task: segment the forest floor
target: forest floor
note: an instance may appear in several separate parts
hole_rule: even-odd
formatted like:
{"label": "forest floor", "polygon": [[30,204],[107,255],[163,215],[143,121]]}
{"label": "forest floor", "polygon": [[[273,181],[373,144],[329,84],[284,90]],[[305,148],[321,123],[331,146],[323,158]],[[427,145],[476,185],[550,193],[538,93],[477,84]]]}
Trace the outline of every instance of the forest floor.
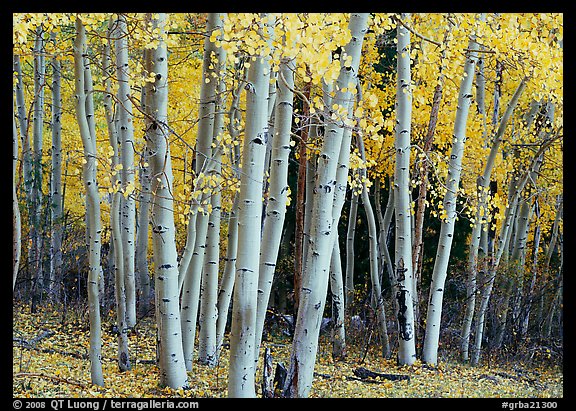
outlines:
{"label": "forest floor", "polygon": [[[13,310],[13,396],[37,398],[54,397],[85,397],[132,398],[155,397],[227,397],[228,349],[224,349],[218,365],[212,368],[195,363],[193,371],[189,373],[191,389],[177,390],[158,387],[158,369],[155,363],[155,327],[152,317],[145,318],[138,323],[130,337],[131,371],[119,373],[116,361],[116,337],[113,332],[114,312],[103,319],[102,335],[103,341],[102,352],[105,387],[91,385],[88,356],[89,338],[87,312],[46,307],[32,315],[28,306],[15,304]],[[349,342],[346,361],[333,361],[328,337],[321,337],[311,397],[336,398],[438,398],[563,398],[563,372],[560,365],[510,364],[492,362],[488,365],[473,367],[461,364],[455,359],[444,358],[437,367],[430,367],[418,361],[412,366],[397,366],[395,360],[382,359],[377,346],[366,352],[364,343],[360,340]],[[277,361],[289,365],[290,337],[279,337],[263,343],[263,348],[270,347],[275,368]],[[391,380],[379,378],[359,378],[356,372],[360,367],[379,373],[402,375],[403,380]],[[257,370],[258,395],[261,395],[262,357]]]}

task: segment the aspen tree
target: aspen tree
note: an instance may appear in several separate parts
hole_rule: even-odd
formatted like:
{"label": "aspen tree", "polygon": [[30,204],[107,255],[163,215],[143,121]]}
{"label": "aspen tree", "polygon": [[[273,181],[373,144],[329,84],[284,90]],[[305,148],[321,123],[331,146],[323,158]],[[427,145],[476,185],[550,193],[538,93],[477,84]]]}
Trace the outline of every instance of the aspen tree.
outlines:
{"label": "aspen tree", "polygon": [[[395,147],[396,155],[394,178],[395,227],[395,250],[393,282],[393,286],[397,307],[397,316],[399,345],[397,362],[401,365],[412,365],[416,359],[414,335],[414,314],[412,300],[413,279],[412,260],[410,184],[410,148],[412,103],[410,61],[410,33],[400,22],[397,26],[397,77]],[[410,17],[406,14],[402,14],[402,21]]]}
{"label": "aspen tree", "polygon": [[157,320],[160,331],[158,349],[159,353],[160,385],[174,388],[187,387],[188,381],[184,360],[182,344],[179,302],[177,253],[175,241],[175,233],[173,205],[173,179],[169,140],[169,129],[167,124],[168,94],[168,61],[167,46],[163,37],[167,17],[164,12],[153,15],[152,21],[153,27],[159,30],[158,42],[151,54],[151,70],[156,74],[149,98],[151,121],[146,132],[148,142],[150,163],[152,170],[152,201],[151,214],[154,262],[155,270],[155,284],[157,295],[156,303],[158,316]]}
{"label": "aspen tree", "polygon": [[[140,186],[140,191],[138,195],[138,205],[135,256],[135,274],[140,281],[140,310],[141,316],[145,316],[148,312],[150,308],[150,276],[148,264],[149,222],[151,198],[151,169],[149,163],[147,146],[145,146],[142,151],[140,157],[138,174]],[[149,122],[150,110],[147,100],[152,90],[151,82],[147,82],[142,88],[142,96],[141,100],[142,110],[146,117]],[[149,49],[145,49],[143,52],[144,68],[147,76],[152,72],[150,65],[152,64]]]}
{"label": "aspen tree", "polygon": [[350,206],[349,211],[346,238],[345,282],[345,287],[346,291],[345,295],[346,309],[350,314],[353,305],[355,292],[354,291],[354,243],[357,219],[357,212],[359,199],[359,195],[353,190],[351,194]]}
{"label": "aspen tree", "polygon": [[[188,253],[193,250],[182,281],[182,295],[181,308],[182,334],[186,368],[190,371],[192,367],[196,329],[199,306],[201,282],[205,256],[206,238],[208,230],[209,216],[207,210],[202,210],[209,200],[208,194],[204,192],[203,187],[196,187],[191,210],[195,210],[196,220],[190,220],[188,224],[195,224],[194,241],[190,240],[184,253]],[[216,46],[207,35],[204,44],[203,71],[200,98],[198,133],[196,143],[196,159],[195,170],[199,186],[209,167],[209,160],[212,155],[212,143],[214,135],[214,122],[217,86],[218,54],[223,52],[221,48]],[[222,26],[222,18],[220,13],[209,13],[207,23],[207,30],[210,34]]]}
{"label": "aspen tree", "polygon": [[118,350],[118,364],[120,372],[131,369],[129,358],[128,341],[128,332],[129,328],[126,323],[126,307],[123,250],[120,209],[122,193],[119,189],[121,184],[121,178],[118,172],[120,161],[119,147],[120,143],[112,106],[112,92],[111,77],[115,72],[110,55],[111,49],[111,32],[115,26],[112,16],[109,20],[108,39],[104,46],[103,55],[103,64],[105,89],[104,102],[105,115],[108,129],[110,147],[112,148],[111,165],[113,177],[111,181],[112,200],[110,207],[110,215],[111,239],[113,250],[113,259],[112,268],[114,272],[115,295]]}
{"label": "aspen tree", "polygon": [[[13,150],[12,167],[13,165],[12,180],[12,197],[13,229],[13,256],[12,254],[13,262],[13,291],[14,291],[20,263],[21,247],[21,219],[17,195],[16,185],[18,156],[18,135],[16,123],[16,113],[13,113],[13,142],[12,146]],[[14,100],[13,102],[13,112],[14,110]]]}
{"label": "aspen tree", "polygon": [[344,360],[346,356],[346,342],[344,322],[344,286],[341,262],[339,240],[335,239],[330,264],[330,288],[332,296],[332,324],[331,328],[332,354],[333,359],[338,360]]}
{"label": "aspen tree", "polygon": [[313,373],[318,345],[319,329],[326,297],[328,282],[330,262],[339,215],[334,219],[333,209],[339,159],[339,155],[343,150],[349,152],[349,145],[344,147],[342,143],[344,132],[343,122],[347,117],[349,106],[353,100],[349,84],[355,85],[364,37],[367,27],[368,13],[351,13],[349,27],[351,39],[344,49],[340,72],[337,81],[338,86],[332,107],[338,107],[341,114],[334,113],[334,118],[326,126],[326,133],[318,160],[318,175],[315,186],[316,193],[311,218],[311,229],[306,263],[302,283],[300,299],[291,356],[291,362],[284,388],[284,395],[288,397],[307,397],[312,387]]}
{"label": "aspen tree", "polygon": [[511,226],[515,218],[516,210],[521,194],[529,179],[531,173],[537,173],[541,167],[542,161],[542,156],[552,143],[558,136],[545,140],[533,158],[530,165],[518,182],[511,181],[511,196],[503,223],[498,238],[498,248],[489,266],[485,288],[481,291],[480,304],[477,311],[475,329],[475,339],[472,350],[470,361],[471,365],[478,365],[480,358],[480,353],[483,336],[485,321],[485,317],[499,265],[506,248],[506,244],[509,239],[511,230]]}
{"label": "aspen tree", "polygon": [[[256,339],[257,288],[259,273],[260,236],[262,212],[262,190],[266,144],[269,137],[267,109],[270,72],[269,55],[256,55],[251,58],[246,85],[246,111],[238,212],[238,244],[232,313],[232,321],[230,339],[230,355],[228,397],[255,397],[255,363],[254,358]],[[271,43],[273,34],[271,30],[274,17],[264,13],[259,16],[258,31],[265,40]]]}
{"label": "aspen tree", "polygon": [[33,139],[32,155],[31,208],[29,212],[31,247],[29,251],[29,264],[31,264],[33,275],[35,276],[32,300],[32,312],[34,312],[44,290],[44,268],[42,262],[43,237],[40,233],[41,229],[42,201],[43,196],[42,189],[43,174],[42,169],[43,143],[44,101],[46,75],[44,49],[43,28],[41,24],[35,31],[34,56],[34,85],[33,122],[32,141]]}
{"label": "aspen tree", "polygon": [[288,163],[290,151],[290,138],[293,108],[293,96],[295,64],[293,59],[283,58],[280,63],[275,112],[274,136],[272,140],[272,147],[270,167],[270,182],[262,236],[264,240],[260,252],[257,302],[256,325],[255,362],[257,360],[271,291],[285,217],[288,197]]}
{"label": "aspen tree", "polygon": [[[382,357],[389,358],[391,354],[391,349],[388,336],[387,323],[384,307],[384,303],[379,274],[379,270],[378,233],[376,221],[373,209],[370,202],[366,180],[366,168],[360,169],[360,176],[362,180],[362,190],[360,195],[365,211],[367,219],[369,241],[370,279],[372,286],[372,293],[376,308],[376,316],[380,330],[382,342]],[[364,145],[362,135],[358,135],[357,141],[362,161],[366,161]]]}
{"label": "aspen tree", "polygon": [[477,195],[479,199],[475,216],[475,224],[472,231],[468,259],[467,297],[465,314],[461,336],[462,339],[461,346],[462,357],[463,361],[468,361],[469,355],[468,356],[470,333],[475,308],[476,294],[476,282],[478,259],[478,248],[480,244],[482,226],[481,222],[483,213],[486,216],[487,202],[487,194],[496,157],[501,145],[507,125],[518,102],[525,88],[527,79],[523,79],[514,94],[501,120],[492,144],[490,152],[485,165],[483,174],[478,179]]}
{"label": "aspen tree", "polygon": [[99,300],[98,279],[102,271],[100,259],[101,240],[100,201],[96,177],[96,141],[90,133],[86,112],[86,100],[92,97],[85,94],[85,79],[86,31],[81,19],[77,16],[75,23],[76,32],[73,49],[74,60],[75,98],[76,105],[75,110],[77,120],[84,149],[85,161],[83,168],[83,176],[86,193],[86,206],[88,226],[88,236],[89,268],[87,285],[90,328],[90,346],[89,355],[91,367],[91,380],[93,384],[104,386],[104,381],[102,371],[101,348],[101,325]]}
{"label": "aspen tree", "polygon": [[[217,186],[211,194],[210,203],[211,212],[209,217],[206,241],[205,258],[201,286],[201,302],[199,321],[199,342],[198,355],[200,363],[215,366],[218,360],[217,349],[217,319],[218,315],[217,306],[218,282],[220,251],[221,199],[221,189]],[[224,134],[225,127],[224,123],[225,93],[226,83],[224,78],[226,58],[226,52],[220,48],[216,56],[217,60],[212,62],[216,69],[216,75],[210,80],[217,83],[217,90],[215,98],[212,146],[215,148],[207,168],[207,177],[213,181],[218,181],[221,177],[222,145],[219,140]]]}
{"label": "aspen tree", "polygon": [[134,143],[133,107],[131,98],[131,94],[128,47],[128,35],[127,20],[125,14],[118,14],[114,23],[115,28],[116,71],[118,83],[118,92],[117,131],[120,143],[121,175],[123,195],[121,199],[121,205],[122,251],[123,255],[126,308],[126,323],[128,327],[133,327],[136,323],[136,294],[134,269],[135,259],[135,198],[133,193],[135,186]]}
{"label": "aspen tree", "polygon": [[[457,108],[454,123],[453,141],[448,166],[448,172],[446,184],[446,193],[443,200],[443,208],[446,212],[446,216],[441,221],[441,227],[431,284],[427,310],[426,327],[422,356],[423,361],[429,364],[437,365],[437,355],[439,342],[443,296],[456,219],[457,217],[456,207],[462,169],[462,159],[464,154],[468,114],[472,99],[472,87],[479,46],[473,33],[470,39],[459,92]],[[479,20],[484,20],[486,16],[482,16]]]}
{"label": "aspen tree", "polygon": [[[61,279],[62,263],[62,216],[63,212],[62,201],[62,172],[61,149],[61,133],[62,129],[61,120],[62,110],[61,87],[61,67],[60,62],[55,55],[51,60],[52,74],[52,146],[51,153],[52,155],[51,190],[50,196],[51,202],[50,212],[51,210],[52,231],[50,242],[50,280],[49,287],[51,298],[55,301],[59,300],[60,288],[58,284]],[[52,40],[55,41],[55,33],[52,33]]]}

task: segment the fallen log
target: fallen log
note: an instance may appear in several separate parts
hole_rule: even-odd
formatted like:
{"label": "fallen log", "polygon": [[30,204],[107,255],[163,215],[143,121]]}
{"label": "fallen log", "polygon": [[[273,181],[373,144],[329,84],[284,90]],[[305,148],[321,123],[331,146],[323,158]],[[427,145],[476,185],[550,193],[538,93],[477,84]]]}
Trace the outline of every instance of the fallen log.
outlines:
{"label": "fallen log", "polygon": [[354,375],[363,381],[368,382],[378,382],[377,379],[381,379],[393,381],[410,381],[410,376],[403,374],[396,374],[380,373],[369,370],[363,367],[360,367],[353,370]]}

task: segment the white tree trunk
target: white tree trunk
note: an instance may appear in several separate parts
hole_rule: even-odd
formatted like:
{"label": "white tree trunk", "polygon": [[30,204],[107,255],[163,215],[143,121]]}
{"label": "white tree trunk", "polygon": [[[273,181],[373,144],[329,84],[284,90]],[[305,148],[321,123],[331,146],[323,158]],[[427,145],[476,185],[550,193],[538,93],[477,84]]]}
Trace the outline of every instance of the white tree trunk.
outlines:
{"label": "white tree trunk", "polygon": [[[384,306],[384,302],[379,271],[379,260],[378,233],[375,215],[369,198],[368,189],[364,180],[366,177],[366,169],[362,168],[360,171],[361,178],[363,179],[361,197],[367,219],[369,240],[370,278],[372,286],[372,293],[376,306],[376,316],[382,341],[382,357],[389,358],[391,354],[391,349],[389,341],[387,326],[387,321]],[[362,161],[365,161],[365,152],[363,140],[360,134],[357,139],[360,153]]]}
{"label": "white tree trunk", "polygon": [[96,141],[91,136],[86,115],[86,99],[89,98],[85,93],[84,57],[86,52],[86,36],[85,29],[81,20],[77,18],[75,23],[76,31],[73,50],[74,58],[75,93],[76,101],[76,119],[78,124],[83,145],[86,163],[84,165],[83,175],[86,192],[86,203],[87,217],[89,224],[88,242],[89,258],[89,267],[87,287],[90,325],[90,346],[89,355],[91,367],[91,380],[93,384],[104,386],[101,357],[101,326],[98,285],[98,278],[101,274],[100,253],[101,246],[100,239],[101,235],[100,220],[100,200],[96,178]]}
{"label": "white tree trunk", "polygon": [[[269,56],[255,56],[256,60],[252,61],[248,70],[246,104],[245,132],[242,157],[242,168],[238,212],[238,244],[230,342],[230,355],[228,397],[255,397],[255,363],[254,358],[256,339],[257,286],[259,274],[259,257],[261,245],[262,190],[266,144],[268,137],[268,127],[267,104],[270,74]],[[258,30],[271,41],[270,27],[262,28]],[[269,15],[263,14],[261,20],[267,19]]]}
{"label": "white tree trunk", "polygon": [[332,357],[336,360],[344,360],[346,356],[346,343],[344,321],[345,312],[344,305],[344,284],[341,263],[339,240],[335,238],[330,265],[330,286],[332,297],[332,328],[331,332],[332,342]]}
{"label": "white tree trunk", "polygon": [[33,295],[33,311],[36,304],[39,300],[44,289],[44,280],[42,260],[42,248],[44,236],[41,235],[42,193],[42,183],[43,178],[42,166],[43,144],[44,99],[45,82],[46,80],[44,50],[43,29],[39,26],[36,30],[35,36],[34,55],[34,94],[33,117],[33,135],[31,201],[30,220],[30,230],[31,246],[29,254],[29,263],[32,268],[32,272],[35,277]]}
{"label": "white tree trunk", "polygon": [[430,288],[430,293],[427,310],[426,329],[422,355],[422,359],[425,363],[436,365],[440,332],[443,296],[456,219],[457,215],[456,208],[465,145],[467,120],[472,98],[472,86],[479,44],[472,38],[468,45],[468,53],[464,67],[463,77],[461,83],[454,126],[453,141],[448,168],[448,172],[446,184],[446,193],[443,200],[443,205],[446,212],[446,218],[441,219],[441,227],[437,251]]}
{"label": "white tree trunk", "polygon": [[13,142],[12,146],[13,150],[13,156],[12,163],[13,167],[12,180],[12,196],[13,228],[13,290],[14,292],[18,272],[20,263],[21,247],[21,218],[16,189],[17,164],[18,162],[18,135],[16,123],[16,113],[13,114]]}
{"label": "white tree trunk", "polygon": [[[209,219],[207,211],[195,212],[195,227],[193,247],[187,248],[185,254],[193,250],[182,282],[181,318],[182,324],[184,353],[187,370],[192,370],[197,319],[199,309],[200,291],[204,262]],[[198,131],[196,143],[196,160],[195,169],[199,184],[201,184],[202,174],[206,174],[210,166],[208,160],[213,156],[211,147],[214,135],[214,124],[217,88],[218,65],[219,55],[222,51],[206,36],[204,45],[203,72],[200,99]],[[211,32],[222,26],[222,19],[219,13],[209,13],[207,23],[207,31]],[[193,199],[191,210],[199,211],[199,207],[205,207],[210,198],[205,193],[200,195],[197,199]],[[187,240],[187,247],[192,246],[192,240]],[[189,225],[193,223],[193,219],[190,219]],[[193,194],[199,195],[200,190]]]}
{"label": "white tree trunk", "polygon": [[345,298],[346,309],[350,312],[354,301],[354,244],[359,196],[353,191],[351,194],[350,208],[349,210],[346,243],[345,288],[346,289]]}
{"label": "white tree trunk", "polygon": [[470,243],[468,261],[468,268],[466,310],[461,335],[461,349],[463,361],[468,361],[469,356],[468,351],[471,328],[474,314],[476,298],[476,283],[478,259],[478,248],[480,244],[481,235],[481,231],[486,221],[488,212],[487,208],[486,199],[487,192],[489,188],[491,176],[497,154],[500,148],[507,125],[510,118],[526,85],[526,79],[523,79],[514,94],[501,121],[493,142],[489,155],[486,161],[483,175],[478,178],[478,203]]}
{"label": "white tree trunk", "polygon": [[259,271],[257,298],[255,360],[257,361],[268,304],[270,296],[285,217],[288,194],[288,162],[290,151],[290,140],[293,106],[294,71],[295,65],[293,60],[282,60],[279,69],[279,79],[277,91],[277,104],[275,110],[275,124],[271,155],[268,202],[266,209],[262,236],[263,240],[259,261],[260,266]]}
{"label": "white tree trunk", "polygon": [[[114,175],[111,184],[113,189],[110,210],[111,239],[113,250],[113,262],[112,267],[114,272],[116,311],[116,320],[118,332],[118,365],[120,371],[130,370],[128,343],[128,334],[129,328],[126,323],[126,307],[123,254],[123,245],[121,236],[120,207],[122,193],[117,189],[121,183],[121,179],[116,170],[120,163],[119,156],[119,146],[118,135],[112,107],[112,93],[111,78],[115,72],[110,55],[111,48],[109,39],[105,46],[103,53],[103,66],[105,78],[105,88],[104,103],[105,113],[108,129],[110,146],[112,147],[111,169]],[[112,17],[109,21],[109,31],[113,26]]]}
{"label": "white tree trunk", "polygon": [[128,32],[126,16],[118,13],[115,23],[116,70],[118,83],[118,108],[117,117],[118,123],[117,128],[120,144],[120,153],[122,168],[121,175],[124,194],[121,203],[121,222],[123,247],[122,248],[123,255],[126,307],[126,323],[128,327],[133,327],[136,323],[136,298],[135,275],[135,197],[133,193],[135,182],[134,149],[134,132],[131,95],[128,47]]}
{"label": "white tree trunk", "polygon": [[[395,143],[396,157],[394,177],[395,227],[396,231],[395,240],[395,259],[393,288],[397,305],[397,315],[399,343],[398,356],[397,360],[400,365],[412,365],[416,359],[414,335],[414,311],[412,301],[413,278],[412,265],[412,243],[410,191],[410,166],[411,122],[412,101],[410,63],[410,33],[403,25],[397,24],[397,90]],[[403,19],[409,17],[404,14]]]}
{"label": "white tree trunk", "polygon": [[[198,356],[201,363],[211,366],[217,365],[217,329],[216,331],[218,313],[217,308],[218,281],[220,250],[221,198],[220,187],[216,187],[210,198],[212,211],[209,217],[208,230],[206,241],[205,257],[201,288],[201,302],[199,322],[200,327]],[[217,138],[224,134],[225,82],[224,78],[226,55],[224,50],[218,49],[217,58],[216,71],[218,78],[213,130],[213,142],[218,145]],[[222,150],[220,145],[213,153],[208,169],[208,176],[214,178],[221,178],[221,168]],[[216,77],[211,80],[216,82]]]}
{"label": "white tree trunk", "polygon": [[[168,64],[167,46],[159,36],[159,43],[152,53],[152,71],[156,73],[153,91],[150,96],[150,112],[154,120],[148,128],[150,162],[152,169],[152,189],[153,201],[151,211],[152,232],[157,296],[156,306],[159,316],[158,320],[160,332],[159,349],[160,385],[173,388],[186,387],[188,383],[182,346],[179,300],[177,254],[175,239],[173,185],[173,180],[169,142],[169,130],[167,125],[168,93]],[[165,13],[160,13],[152,19],[153,25],[163,31],[167,17]]]}
{"label": "white tree trunk", "polygon": [[[140,303],[139,312],[142,317],[146,316],[150,308],[151,293],[150,282],[150,276],[148,264],[149,222],[151,198],[151,185],[152,181],[147,142],[148,139],[145,137],[146,145],[142,151],[139,166],[139,175],[140,191],[138,195],[138,205],[135,256],[135,274],[140,282]],[[142,89],[142,111],[150,116],[150,109],[147,100],[152,91],[152,89],[149,82]],[[150,50],[146,49],[143,54],[145,70],[147,74],[151,72],[150,66],[151,66]]]}
{"label": "white tree trunk", "polygon": [[236,193],[231,210],[229,214],[227,244],[227,251],[224,260],[224,268],[218,294],[217,307],[218,312],[216,336],[217,340],[217,349],[219,354],[223,344],[228,317],[229,308],[232,295],[235,277],[236,258],[237,254],[238,226],[237,215],[239,197]]}
{"label": "white tree trunk", "polygon": [[50,246],[51,250],[50,269],[50,282],[49,287],[51,298],[55,301],[59,300],[60,287],[58,282],[61,280],[62,262],[62,216],[63,212],[62,201],[62,173],[61,150],[61,112],[62,108],[60,61],[55,57],[51,61],[53,78],[52,85],[52,170],[51,193],[51,212],[52,230]]}
{"label": "white tree trunk", "polygon": [[[302,284],[299,306],[291,355],[291,362],[283,394],[289,397],[307,397],[312,387],[313,373],[318,345],[319,332],[327,291],[330,262],[339,215],[334,219],[334,197],[337,190],[337,172],[339,155],[343,149],[349,152],[349,145],[343,148],[344,129],[340,120],[329,122],[326,126],[326,133],[318,161],[318,169],[313,210],[312,210],[310,238]],[[356,84],[356,80],[364,37],[367,27],[368,13],[353,13],[350,17],[349,27],[352,37],[342,52],[353,59],[347,67],[343,59],[340,73],[337,81],[338,87],[333,103],[344,109],[342,113],[346,119],[353,94],[348,88],[350,83]]]}

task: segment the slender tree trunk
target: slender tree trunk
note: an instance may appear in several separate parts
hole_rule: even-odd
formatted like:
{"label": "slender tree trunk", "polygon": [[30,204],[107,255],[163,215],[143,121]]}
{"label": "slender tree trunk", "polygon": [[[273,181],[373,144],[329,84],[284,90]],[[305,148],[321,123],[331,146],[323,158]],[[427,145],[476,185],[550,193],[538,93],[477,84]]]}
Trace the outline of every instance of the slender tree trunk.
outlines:
{"label": "slender tree trunk", "polygon": [[334,360],[344,360],[346,357],[346,343],[344,321],[344,288],[341,263],[339,239],[336,238],[332,252],[330,270],[330,286],[332,297],[332,328],[331,332],[332,340],[332,356]]}
{"label": "slender tree trunk", "polygon": [[[248,70],[246,104],[245,132],[242,157],[242,168],[238,212],[238,245],[230,344],[230,358],[228,392],[228,397],[255,397],[255,363],[254,359],[256,336],[257,283],[259,275],[259,257],[261,245],[260,236],[262,212],[262,190],[266,144],[268,133],[267,103],[270,74],[269,56],[255,56],[256,60],[252,61]],[[271,44],[271,24],[267,27],[260,26],[259,31]],[[268,15],[263,13],[260,20],[268,20]]]}
{"label": "slender tree trunk", "polygon": [[51,298],[55,301],[60,301],[60,289],[59,282],[61,281],[62,269],[62,222],[63,218],[62,185],[61,138],[61,113],[62,109],[60,61],[55,57],[51,61],[53,78],[52,85],[52,170],[51,193],[51,209],[52,231],[50,247],[51,248],[50,283],[49,287]]}
{"label": "slender tree trunk", "polygon": [[21,218],[17,195],[17,183],[16,185],[18,162],[18,149],[19,145],[18,140],[18,135],[16,123],[16,113],[13,114],[13,142],[12,146],[13,150],[13,157],[12,161],[13,169],[12,182],[13,180],[12,189],[12,197],[13,227],[13,291],[14,293],[15,286],[20,264],[21,248]]}
{"label": "slender tree trunk", "polygon": [[470,361],[472,365],[478,365],[480,358],[480,352],[483,336],[485,317],[486,312],[491,295],[498,267],[503,254],[506,248],[506,244],[511,230],[511,225],[515,218],[515,212],[519,199],[520,194],[527,183],[531,173],[537,173],[542,163],[542,156],[555,139],[549,139],[546,143],[541,146],[539,150],[535,155],[529,168],[519,180],[517,183],[511,182],[513,184],[511,200],[510,199],[506,214],[498,239],[498,250],[491,260],[485,281],[486,285],[482,292],[481,296],[480,305],[478,309],[475,330],[475,342],[473,347]]}
{"label": "slender tree trunk", "polygon": [[[186,366],[188,371],[192,370],[192,365],[201,287],[202,271],[204,264],[209,218],[207,210],[199,210],[207,206],[209,199],[207,193],[203,193],[203,185],[204,177],[210,167],[209,161],[212,156],[212,144],[214,136],[214,125],[216,101],[219,55],[223,51],[210,41],[210,36],[206,36],[204,44],[203,71],[200,98],[198,133],[196,143],[196,162],[195,166],[197,186],[193,195],[193,205],[191,210],[195,210],[195,222],[192,218],[188,224],[195,224],[194,241],[187,239],[187,246],[194,246],[186,249],[185,253],[193,251],[186,269],[182,287],[181,316],[183,336],[183,343]],[[222,26],[222,19],[219,13],[209,13],[207,23],[207,31],[211,33]]]}
{"label": "slender tree trunk", "polygon": [[[391,351],[388,334],[387,325],[387,321],[385,313],[383,296],[379,274],[379,266],[378,259],[379,255],[378,248],[378,233],[375,216],[371,205],[368,193],[368,189],[365,182],[366,174],[366,169],[364,168],[360,171],[363,182],[362,187],[361,198],[363,203],[367,219],[369,238],[370,277],[372,285],[372,292],[376,305],[376,316],[378,323],[382,341],[382,356],[388,359],[391,355]],[[362,136],[358,136],[358,147],[363,161],[365,161],[365,151]]]}
{"label": "slender tree trunk", "polygon": [[[135,274],[140,282],[140,303],[139,310],[141,317],[146,316],[150,309],[151,292],[150,287],[150,276],[148,264],[149,221],[151,198],[151,169],[149,163],[147,141],[149,140],[145,137],[146,145],[141,153],[139,165],[139,179],[140,191],[138,195],[138,205],[137,224],[135,254]],[[147,83],[142,89],[142,111],[148,116],[152,115],[148,102],[149,96],[152,92],[151,83]],[[144,65],[147,76],[151,71],[150,67],[152,63],[150,56],[150,50],[146,49],[143,54]]]}
{"label": "slender tree trunk", "polygon": [[96,178],[96,142],[90,132],[86,114],[86,99],[91,97],[86,96],[84,83],[85,79],[84,69],[85,71],[86,36],[85,29],[81,20],[77,18],[75,23],[76,31],[73,50],[74,56],[74,64],[76,107],[76,116],[84,149],[85,159],[83,174],[86,193],[86,210],[91,212],[87,215],[89,223],[88,249],[89,253],[89,269],[87,286],[90,326],[90,346],[89,355],[91,367],[91,383],[104,386],[101,357],[101,326],[98,284],[98,278],[101,274],[100,251],[101,246],[100,239],[101,234],[100,221],[100,201]]}
{"label": "slender tree trunk", "polygon": [[110,54],[111,50],[110,42],[114,21],[111,17],[109,23],[109,40],[104,47],[103,58],[103,66],[105,78],[105,85],[104,106],[109,136],[109,140],[112,151],[111,166],[113,177],[111,181],[112,187],[112,200],[110,208],[111,248],[113,252],[112,267],[114,274],[116,312],[118,351],[118,366],[120,371],[126,371],[131,369],[129,357],[128,338],[129,328],[126,323],[126,306],[122,236],[121,232],[120,209],[122,194],[119,189],[121,185],[121,178],[117,172],[120,161],[119,147],[120,143],[112,106],[112,93],[111,78],[115,72]]}
{"label": "slender tree trunk", "polygon": [[118,123],[117,130],[120,142],[120,158],[122,166],[121,172],[123,195],[121,202],[121,222],[122,234],[126,307],[126,323],[128,327],[133,327],[136,323],[136,299],[135,274],[135,197],[133,193],[135,186],[134,141],[134,132],[131,95],[128,48],[128,32],[126,16],[118,13],[115,23],[116,72],[118,81],[118,108],[117,117]]}
{"label": "slender tree trunk", "polygon": [[463,361],[468,361],[469,357],[469,343],[476,302],[477,287],[478,253],[483,225],[487,224],[488,211],[487,204],[487,194],[489,189],[493,167],[509,121],[522,93],[526,86],[526,79],[523,79],[519,85],[508,105],[505,113],[501,120],[496,134],[492,143],[492,147],[486,162],[483,174],[478,178],[477,185],[477,194],[478,202],[477,209],[474,220],[468,257],[468,269],[466,303],[466,308],[461,335],[461,352]]}
{"label": "slender tree trunk", "polygon": [[[173,180],[167,123],[168,93],[168,63],[167,46],[159,35],[157,48],[153,49],[151,58],[152,62],[151,69],[156,75],[149,101],[153,119],[146,132],[149,142],[150,163],[152,168],[152,205],[151,212],[153,247],[154,251],[155,281],[157,296],[156,302],[160,332],[159,339],[159,353],[160,385],[175,388],[186,387],[188,383],[182,346],[179,300],[177,254],[175,240],[175,231],[173,209]],[[158,13],[157,18],[152,18],[153,27],[163,31],[167,17],[165,13]]]}
{"label": "slender tree trunk", "polygon": [[443,202],[446,217],[442,219],[438,246],[430,289],[430,294],[427,311],[426,327],[422,358],[425,363],[436,365],[440,333],[442,306],[444,289],[457,214],[456,207],[465,145],[467,120],[472,98],[472,85],[477,57],[478,43],[472,38],[468,46],[469,51],[464,67],[463,77],[461,83],[456,114],[453,137],[453,142],[448,169],[446,185],[447,190]]}
{"label": "slender tree trunk", "polygon": [[[400,365],[411,365],[416,359],[414,335],[414,317],[412,291],[413,287],[412,252],[411,208],[409,192],[410,178],[410,149],[412,98],[410,64],[410,33],[402,24],[397,25],[397,81],[395,145],[396,155],[394,178],[394,193],[396,229],[395,242],[394,291],[398,310],[397,314],[399,345],[398,356],[397,360]],[[403,14],[402,19],[408,19],[409,15]]]}
{"label": "slender tree trunk", "polygon": [[226,255],[224,259],[224,268],[218,294],[217,305],[218,315],[216,327],[216,336],[218,355],[222,348],[228,319],[228,315],[234,284],[237,251],[238,229],[238,224],[237,217],[239,196],[236,193],[234,200],[229,216],[228,226],[227,249]]}
{"label": "slender tree trunk", "polygon": [[345,302],[347,310],[350,314],[354,300],[354,242],[357,218],[357,214],[359,195],[353,191],[351,192],[351,196],[346,239],[346,245],[345,286],[346,291],[345,296]]}
{"label": "slender tree trunk", "polygon": [[277,103],[275,113],[275,128],[271,155],[269,192],[262,235],[263,241],[261,248],[259,263],[260,267],[259,272],[255,339],[255,360],[257,362],[266,313],[270,297],[276,264],[281,242],[281,238],[286,212],[286,205],[288,198],[288,163],[290,151],[290,141],[293,107],[294,74],[295,68],[294,60],[282,60],[279,69],[279,79],[277,91]]}
{"label": "slender tree trunk", "polygon": [[[334,194],[341,188],[336,186],[339,155],[343,150],[349,151],[349,144],[344,147],[342,143],[344,131],[340,121],[330,121],[326,126],[326,132],[318,163],[318,176],[315,188],[316,193],[311,219],[311,230],[305,270],[302,280],[301,292],[291,356],[291,362],[284,388],[284,397],[307,397],[312,387],[313,373],[318,344],[319,329],[326,297],[328,282],[330,261],[339,215],[334,219]],[[347,118],[352,95],[348,88],[349,83],[355,84],[358,70],[364,36],[367,29],[368,13],[352,13],[350,17],[349,29],[352,35],[350,42],[345,47],[343,53],[353,58],[349,65],[343,62],[337,82],[339,87],[332,103],[341,108],[340,115],[335,113],[336,118],[341,117]]]}
{"label": "slender tree trunk", "polygon": [[[217,331],[217,347],[219,356],[223,344],[230,306],[235,278],[238,240],[238,212],[239,194],[235,193],[231,210],[229,214],[227,248],[224,267],[218,295],[217,310],[218,308]],[[238,82],[237,88],[232,91],[233,97],[229,112],[230,121],[228,127],[229,132],[232,139],[237,139],[239,134],[238,125],[239,105],[241,90],[245,82],[247,70],[244,68]],[[238,168],[238,164],[240,160],[239,149],[237,151],[236,146],[230,152],[231,158],[231,162],[236,173],[236,179],[240,176]]]}
{"label": "slender tree trunk", "polygon": [[32,272],[35,277],[32,300],[32,312],[35,312],[35,308],[41,298],[44,288],[44,281],[42,248],[44,236],[40,234],[42,230],[41,226],[42,200],[42,182],[43,178],[42,167],[43,145],[44,99],[45,84],[46,80],[44,50],[43,29],[40,25],[36,30],[36,34],[34,49],[34,95],[33,118],[33,140],[32,163],[31,203],[30,216],[30,230],[31,246],[29,256],[29,263],[32,268]]}
{"label": "slender tree trunk", "polygon": [[[201,288],[201,302],[199,322],[200,329],[198,354],[200,363],[212,366],[216,366],[218,358],[217,351],[217,321],[218,313],[217,309],[218,279],[220,252],[221,197],[220,188],[216,187],[210,198],[212,209],[209,217],[204,266]],[[213,142],[218,145],[218,138],[224,134],[225,83],[224,81],[226,53],[220,49],[217,58],[216,69],[217,77],[213,81],[218,81],[215,108],[213,131]],[[222,151],[220,147],[213,151],[207,174],[211,179],[221,179],[221,165]]]}

